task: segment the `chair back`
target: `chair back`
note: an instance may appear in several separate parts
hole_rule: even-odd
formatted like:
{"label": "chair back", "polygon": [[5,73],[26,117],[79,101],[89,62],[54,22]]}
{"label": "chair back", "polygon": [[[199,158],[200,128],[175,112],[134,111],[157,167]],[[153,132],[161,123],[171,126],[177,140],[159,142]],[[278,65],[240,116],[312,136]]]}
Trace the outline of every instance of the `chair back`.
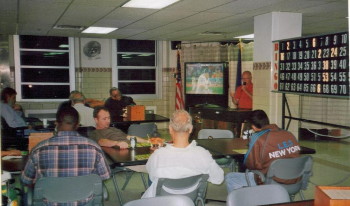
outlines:
{"label": "chair back", "polygon": [[209,175],[207,174],[200,174],[202,175],[198,175],[180,179],[176,179],[160,178],[158,180],[156,191],[156,196],[177,195],[184,195],[190,198],[197,205],[198,201],[200,201],[204,206],[205,194],[206,196],[207,182]]}
{"label": "chair back", "polygon": [[295,179],[300,178],[300,180],[293,184],[281,184],[284,188],[288,191],[289,195],[294,195],[300,191],[307,189],[309,179],[312,175],[312,169],[313,161],[311,156],[307,155],[308,156],[304,156],[295,158],[279,159],[273,161],[270,166],[266,176],[265,184],[280,184],[273,179],[275,177],[281,179],[287,180],[291,180]]}
{"label": "chair back", "polygon": [[[88,198],[92,199],[85,205],[92,206],[103,206],[103,185],[102,180],[99,176],[95,174],[90,175],[70,177],[43,177],[37,180],[32,197],[32,206],[46,205],[44,201],[56,203],[66,203],[84,200]],[[30,201],[27,202],[31,205]],[[29,199],[30,197],[29,193],[28,195]]]}
{"label": "chair back", "polygon": [[33,148],[39,143],[54,136],[54,133],[52,132],[49,132],[45,133],[31,133],[28,139],[29,139],[28,149],[29,153],[30,153]]}
{"label": "chair back", "polygon": [[154,123],[142,123],[138,124],[131,124],[129,128],[127,133],[128,135],[132,135],[140,137],[147,138],[149,134],[150,137],[154,137],[158,136],[159,138],[159,134],[157,130],[157,125]]}
{"label": "chair back", "polygon": [[198,139],[208,139],[225,138],[234,138],[234,136],[233,132],[229,130],[217,129],[201,129],[198,134]]}
{"label": "chair back", "polygon": [[227,196],[226,206],[247,206],[264,205],[280,203],[290,202],[290,198],[288,193],[285,188],[279,185],[258,185],[260,186],[246,187],[234,190]]}
{"label": "chair back", "polygon": [[79,127],[77,128],[77,132],[81,135],[85,137],[89,137],[89,134],[96,129],[94,128],[96,127],[89,126],[85,126],[87,127]]}
{"label": "chair back", "polygon": [[21,150],[26,150],[28,146],[28,140],[25,136],[24,130],[28,128],[26,127],[21,127],[13,128],[9,126],[3,117],[1,117],[1,149],[4,150],[11,148]]}
{"label": "chair back", "polygon": [[150,198],[141,199],[128,202],[125,204],[123,205],[126,206],[165,206],[163,205],[170,206],[194,206],[194,204],[192,200],[188,197],[183,195],[173,195],[169,196],[162,196]]}

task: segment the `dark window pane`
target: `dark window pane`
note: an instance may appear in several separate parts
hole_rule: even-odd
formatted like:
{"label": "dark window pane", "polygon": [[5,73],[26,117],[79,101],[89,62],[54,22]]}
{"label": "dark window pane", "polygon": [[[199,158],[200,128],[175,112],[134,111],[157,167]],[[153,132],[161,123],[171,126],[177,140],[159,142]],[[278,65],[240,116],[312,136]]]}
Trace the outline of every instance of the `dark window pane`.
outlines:
{"label": "dark window pane", "polygon": [[21,51],[21,65],[25,65],[46,66],[69,66],[69,53],[67,52],[53,52],[45,51],[47,52],[39,51]]}
{"label": "dark window pane", "polygon": [[118,54],[118,66],[155,66],[155,55],[153,54],[146,55],[144,54]]}
{"label": "dark window pane", "polygon": [[68,83],[69,81],[69,69],[56,69],[48,68],[44,69],[34,68],[21,68],[22,76],[22,82],[55,82]]}
{"label": "dark window pane", "polygon": [[22,85],[22,98],[25,99],[65,99],[69,97],[70,91],[70,86],[68,85],[31,85],[33,86],[26,85]]}
{"label": "dark window pane", "polygon": [[155,94],[156,92],[156,83],[154,82],[149,82],[145,83],[120,83],[119,82],[118,87],[123,93],[124,94]]}
{"label": "dark window pane", "polygon": [[67,37],[60,37],[40,36],[36,36],[24,35],[19,37],[20,44],[20,48],[42,49],[47,49],[64,50],[68,50],[69,43]]}
{"label": "dark window pane", "polygon": [[119,80],[155,80],[155,73],[156,73],[155,69],[119,69],[118,72],[118,76]]}
{"label": "dark window pane", "polygon": [[117,51],[120,52],[147,52],[154,53],[155,51],[155,41],[147,40],[117,40]]}

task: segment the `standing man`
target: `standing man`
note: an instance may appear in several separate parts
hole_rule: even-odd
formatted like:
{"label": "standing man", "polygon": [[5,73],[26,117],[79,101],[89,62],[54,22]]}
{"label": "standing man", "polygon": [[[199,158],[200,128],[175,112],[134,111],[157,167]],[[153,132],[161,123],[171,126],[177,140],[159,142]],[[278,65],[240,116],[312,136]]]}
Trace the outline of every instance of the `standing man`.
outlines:
{"label": "standing man", "polygon": [[117,88],[116,87],[112,87],[109,92],[110,93],[110,97],[106,100],[105,105],[105,107],[109,110],[111,117],[112,121],[116,121],[121,118],[121,117],[123,114],[123,110],[126,106],[131,105],[136,105],[136,104],[131,97],[126,96],[122,96],[122,95],[121,91]]}
{"label": "standing man", "polygon": [[85,96],[80,92],[78,92],[71,95],[71,100],[73,108],[77,110],[79,114],[79,122],[81,126],[86,127],[90,126],[95,127],[96,124],[95,123],[93,116],[93,109],[84,105],[85,103]]}
{"label": "standing man", "polygon": [[9,87],[7,87],[2,90],[1,95],[1,101],[0,105],[1,109],[1,116],[8,126],[12,128],[21,127],[27,127],[27,126],[24,120],[13,108],[16,102],[16,98],[17,92],[13,89]]}
{"label": "standing man", "polygon": [[[249,170],[258,170],[265,175],[267,172],[272,161],[283,158],[294,158],[299,156],[300,146],[293,134],[285,130],[278,128],[277,125],[269,123],[269,119],[264,111],[260,110],[253,110],[250,122],[252,124],[252,128],[255,132],[250,139],[248,152],[245,154],[244,163]],[[228,193],[235,189],[238,189],[248,185],[245,173],[239,173],[233,172],[226,175],[225,179],[227,186]],[[258,176],[255,176],[253,172],[249,172],[248,175],[249,180],[252,186],[262,183]],[[297,180],[280,180],[279,182],[286,184],[295,183]]]}
{"label": "standing man", "polygon": [[[98,174],[104,181],[110,177],[110,169],[105,160],[103,152],[99,145],[85,137],[81,136],[78,132],[75,131],[79,123],[79,114],[73,107],[65,107],[58,111],[56,115],[57,127],[58,132],[57,135],[41,142],[35,147],[33,149],[29,157],[21,177],[23,183],[30,186],[34,185],[37,180],[42,177],[62,177],[81,176],[91,174]],[[83,205],[94,197],[90,197],[81,202],[78,202],[78,205]]]}
{"label": "standing man", "polygon": [[184,178],[201,174],[209,174],[209,178],[208,181],[214,184],[222,184],[224,177],[224,173],[222,169],[215,161],[207,150],[197,145],[196,141],[189,142],[189,137],[193,128],[191,116],[185,110],[176,110],[174,113],[170,121],[169,127],[169,131],[173,141],[173,144],[158,149],[151,155],[146,164],[146,168],[149,174],[149,177],[152,182],[151,186],[147,189],[142,198],[154,197],[156,193],[157,182],[159,178],[168,178],[175,179]]}
{"label": "standing man", "polygon": [[[100,146],[111,147],[117,146],[121,149],[125,149],[128,148],[128,143],[130,140],[131,136],[126,134],[122,131],[116,128],[112,127],[110,127],[111,117],[110,119],[110,114],[107,108],[105,107],[96,107],[94,110],[93,115],[96,125],[96,130],[92,131],[89,135],[90,138],[97,142]],[[137,138],[137,142],[146,142],[148,141],[144,139],[139,137],[135,137]]]}
{"label": "standing man", "polygon": [[238,109],[252,109],[253,91],[252,75],[250,71],[244,71],[242,75],[242,80],[243,84],[235,90],[237,91],[235,92],[231,92],[230,95],[232,99],[232,102],[236,105]]}

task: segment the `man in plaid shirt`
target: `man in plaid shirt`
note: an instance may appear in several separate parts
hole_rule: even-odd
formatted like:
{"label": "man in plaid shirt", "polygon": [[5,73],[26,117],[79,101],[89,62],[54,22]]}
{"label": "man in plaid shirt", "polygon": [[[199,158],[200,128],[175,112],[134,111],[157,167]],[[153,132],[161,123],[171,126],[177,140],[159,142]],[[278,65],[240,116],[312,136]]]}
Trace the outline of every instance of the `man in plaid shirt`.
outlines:
{"label": "man in plaid shirt", "polygon": [[[57,127],[58,133],[51,138],[40,143],[35,147],[33,149],[29,157],[21,178],[22,182],[27,185],[33,186],[39,177],[58,177],[81,176],[91,174],[97,174],[104,180],[110,178],[110,169],[105,160],[103,152],[99,145],[87,138],[80,135],[76,130],[79,123],[79,113],[72,107],[68,107],[58,111],[56,115]],[[68,205],[83,205],[92,198],[92,197],[83,201],[74,203]],[[48,205],[58,205],[54,203],[48,203]]]}

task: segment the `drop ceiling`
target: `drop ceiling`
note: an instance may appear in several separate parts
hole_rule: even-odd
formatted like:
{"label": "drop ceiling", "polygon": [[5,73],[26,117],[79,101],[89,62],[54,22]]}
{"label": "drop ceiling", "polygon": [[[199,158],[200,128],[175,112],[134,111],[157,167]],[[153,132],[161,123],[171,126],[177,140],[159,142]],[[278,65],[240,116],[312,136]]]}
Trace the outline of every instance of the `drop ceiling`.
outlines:
{"label": "drop ceiling", "polygon": [[[127,0],[0,0],[0,34],[38,35],[57,36],[88,37],[124,39],[159,40],[186,41],[232,41],[235,36],[253,33],[254,21],[255,16],[272,12],[289,12],[302,13],[303,36],[340,32],[348,30],[348,0],[342,0],[182,0],[161,10],[128,8],[121,7]],[[55,29],[55,25],[63,25],[84,27],[95,26],[116,27],[120,29],[106,35],[82,34],[80,30],[68,29]]]}

